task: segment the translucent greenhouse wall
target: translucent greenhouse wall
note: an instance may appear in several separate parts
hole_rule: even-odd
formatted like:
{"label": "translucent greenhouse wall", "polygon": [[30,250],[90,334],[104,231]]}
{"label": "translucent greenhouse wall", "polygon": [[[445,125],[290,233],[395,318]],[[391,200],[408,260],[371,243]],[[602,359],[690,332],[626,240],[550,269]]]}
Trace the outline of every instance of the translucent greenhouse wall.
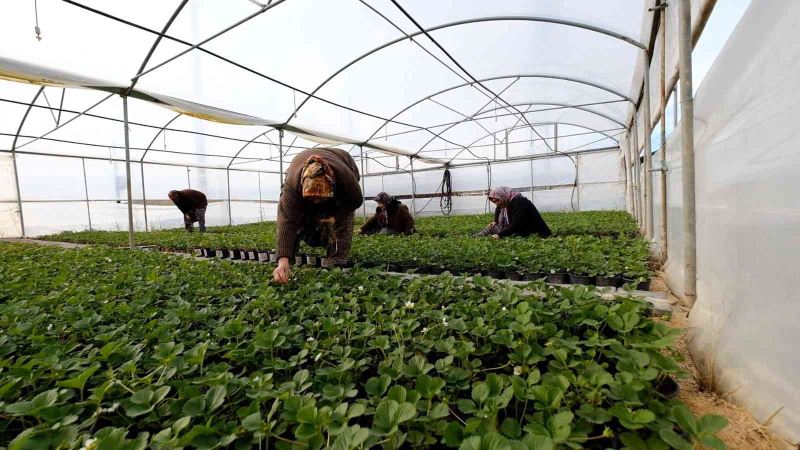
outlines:
{"label": "translucent greenhouse wall", "polygon": [[[795,441],[800,440],[800,362],[795,344],[800,340],[800,305],[797,284],[800,274],[797,263],[800,252],[800,128],[800,96],[796,88],[800,83],[800,2],[752,2],[695,95],[696,198],[697,224],[697,301],[690,314],[690,345],[699,367],[713,378],[718,390],[744,405],[762,424],[771,417],[770,425],[778,434]],[[667,142],[668,256],[664,272],[671,290],[679,296],[683,291],[683,220],[680,130],[678,126]],[[660,184],[658,173],[654,177],[655,242],[659,242],[661,226]]]}
{"label": "translucent greenhouse wall", "polygon": [[[452,168],[453,215],[492,212],[486,197],[489,188],[505,185],[524,193],[543,211],[567,211],[609,209],[625,209],[625,180],[617,149],[611,149],[564,156],[539,156],[529,159]],[[69,230],[127,230],[127,203],[124,162],[75,157],[17,154],[17,160],[26,236],[35,236]],[[202,190],[210,200],[206,218],[208,226],[249,223],[276,219],[279,191],[279,174],[241,170],[230,170],[230,202],[228,202],[228,181],[226,170],[174,165],[164,165],[133,162],[131,166],[134,228],[138,230],[182,227],[182,215],[166,197],[168,190],[190,188]],[[399,196],[420,215],[442,214],[438,197],[444,169],[415,170],[416,200],[412,202],[412,179],[410,171],[381,175],[367,174],[364,178],[365,194],[368,199],[383,191]],[[0,171],[5,174],[0,183],[0,237],[21,236],[11,156],[0,153]],[[372,214],[376,205],[369,199],[359,213]],[[145,198],[147,203],[147,227],[145,227]],[[58,167],[58,170],[39,170],[43,167]]]}

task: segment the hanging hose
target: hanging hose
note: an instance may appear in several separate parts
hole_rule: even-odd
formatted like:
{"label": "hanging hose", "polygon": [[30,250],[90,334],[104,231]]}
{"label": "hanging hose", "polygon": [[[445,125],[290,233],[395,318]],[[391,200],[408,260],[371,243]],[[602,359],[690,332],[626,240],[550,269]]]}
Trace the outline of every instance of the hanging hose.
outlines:
{"label": "hanging hose", "polygon": [[440,209],[444,215],[449,215],[452,210],[452,188],[451,175],[449,169],[446,168],[443,174],[443,178],[440,187]]}

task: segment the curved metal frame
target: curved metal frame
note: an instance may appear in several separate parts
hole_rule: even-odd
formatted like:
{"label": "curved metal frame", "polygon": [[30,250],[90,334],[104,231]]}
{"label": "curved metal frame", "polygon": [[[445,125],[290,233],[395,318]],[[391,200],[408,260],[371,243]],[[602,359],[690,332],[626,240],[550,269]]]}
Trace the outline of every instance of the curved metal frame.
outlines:
{"label": "curved metal frame", "polygon": [[312,97],[323,87],[339,74],[364,58],[402,41],[431,32],[458,26],[476,23],[503,21],[527,21],[557,24],[579,28],[609,36],[623,41],[647,52],[647,46],[637,40],[613,31],[575,21],[538,16],[497,16],[469,19],[442,24],[419,31],[414,32],[385,43],[359,56],[334,72],[313,90],[295,109],[283,124],[286,125],[308,101]]}
{"label": "curved metal frame", "polygon": [[[621,99],[629,102],[634,105],[635,101],[630,97],[610,87],[579,78],[550,74],[533,73],[535,74],[521,74],[505,75],[485,78],[477,81],[484,82],[515,78],[538,78],[571,82],[599,89],[617,96]],[[410,104],[395,114],[386,121],[369,136],[364,142],[368,142],[377,135],[377,133],[389,123],[393,122],[395,118],[427,100],[447,92],[476,84],[469,82],[460,84],[443,89],[418,100]]]}
{"label": "curved metal frame", "polygon": [[[625,125],[620,121],[610,116],[600,112],[589,109],[579,105],[572,105],[555,102],[531,102],[529,103],[520,103],[510,105],[512,106],[544,106],[549,105],[558,106],[567,109],[575,109],[596,115],[602,118],[615,123],[627,129]],[[507,108],[499,107],[483,111],[479,114],[489,113]],[[535,110],[523,112],[526,114],[530,114],[540,112],[546,112],[549,110]],[[482,120],[484,117],[480,117]]]}
{"label": "curved metal frame", "polygon": [[17,191],[17,198],[18,214],[20,219],[21,231],[22,238],[26,237],[25,233],[24,218],[22,209],[21,192],[19,181],[18,169],[16,159],[16,144],[23,127],[32,108],[39,96],[43,93],[45,87],[43,84],[39,89],[29,104],[20,122],[18,129],[12,142],[11,151],[15,183]]}
{"label": "curved metal frame", "polygon": [[[531,126],[554,125],[567,125],[585,129],[603,135],[619,144],[618,140],[602,131],[593,129],[592,128],[577,124],[565,122],[539,122],[535,123],[531,123]],[[470,148],[477,143],[493,134],[492,132],[472,142],[466,146],[449,160],[451,162],[466,149]],[[530,128],[527,123],[526,125],[509,129],[510,132],[516,129],[523,129]],[[560,151],[556,151],[556,153],[561,153]],[[498,130],[502,132],[506,130]]]}

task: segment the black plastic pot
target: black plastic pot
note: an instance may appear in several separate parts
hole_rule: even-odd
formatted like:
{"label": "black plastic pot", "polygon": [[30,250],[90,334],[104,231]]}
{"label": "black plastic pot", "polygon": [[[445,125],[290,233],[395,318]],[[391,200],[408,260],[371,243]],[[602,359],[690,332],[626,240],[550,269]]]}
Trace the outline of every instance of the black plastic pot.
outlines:
{"label": "black plastic pot", "polygon": [[240,256],[242,260],[249,260],[249,255],[247,250],[240,250]]}
{"label": "black plastic pot", "polygon": [[515,272],[511,271],[513,272],[506,272],[506,278],[513,281],[523,281],[523,274],[519,272]]}
{"label": "black plastic pot", "polygon": [[386,271],[389,272],[400,272],[401,268],[399,265],[394,264],[390,264],[386,266]]}
{"label": "black plastic pot", "polygon": [[594,285],[595,277],[593,276],[569,274],[569,279],[571,284],[590,285]]}
{"label": "black plastic pot", "polygon": [[651,280],[645,280],[647,281],[642,281],[637,284],[637,290],[648,291],[650,290],[651,286]]}
{"label": "black plastic pot", "polygon": [[621,285],[622,281],[621,277],[617,276],[611,277],[606,277],[596,276],[596,285],[599,287],[617,287]]}
{"label": "black plastic pot", "polygon": [[505,279],[506,273],[498,270],[487,270],[486,275],[492,278],[499,279]]}
{"label": "black plastic pot", "polygon": [[203,257],[204,255],[204,250],[200,248],[194,248],[193,251],[194,256],[199,257]]}
{"label": "black plastic pot", "polygon": [[534,281],[542,279],[546,277],[546,274],[538,272],[533,272],[535,273],[525,273],[523,276],[523,280],[526,281]]}
{"label": "black plastic pot", "polygon": [[568,275],[564,273],[550,273],[546,275],[545,279],[547,283],[558,284],[566,284],[569,279]]}
{"label": "black plastic pot", "polygon": [[332,258],[328,258],[326,257],[324,258],[319,258],[319,264],[321,268],[332,268],[336,266],[335,262]]}
{"label": "black plastic pot", "polygon": [[400,271],[404,273],[407,273],[412,271],[417,267],[410,265],[400,265]]}
{"label": "black plastic pot", "polygon": [[429,273],[437,275],[440,274],[442,274],[445,270],[443,267],[439,266],[430,266],[429,268],[430,272]]}
{"label": "black plastic pot", "polygon": [[338,266],[342,268],[351,268],[355,267],[355,263],[352,261],[348,260],[344,262],[339,264]]}
{"label": "black plastic pot", "polygon": [[274,250],[270,250],[272,251],[269,251],[269,262],[272,263],[277,263],[278,261],[278,255]]}
{"label": "black plastic pot", "polygon": [[316,267],[317,263],[318,257],[314,255],[306,255],[305,259],[305,263],[309,266]]}
{"label": "black plastic pot", "polygon": [[427,266],[418,266],[420,267],[416,267],[415,271],[419,274],[428,274],[432,273],[431,271],[431,267]]}
{"label": "black plastic pot", "polygon": [[266,263],[269,262],[270,255],[268,251],[258,251],[257,256],[258,261],[262,263]]}
{"label": "black plastic pot", "polygon": [[215,253],[215,249],[208,248],[204,248],[203,251],[205,257],[215,257],[216,251]]}
{"label": "black plastic pot", "polygon": [[234,250],[228,250],[229,254],[229,256],[228,257],[232,260],[240,260],[241,258],[241,254],[240,250],[232,249]]}
{"label": "black plastic pot", "polygon": [[[298,265],[304,265],[306,260],[306,255],[304,254],[296,254],[295,257],[295,264]],[[270,257],[271,263],[273,258],[273,254],[272,253]],[[277,261],[277,256],[275,253],[275,258]]]}
{"label": "black plastic pot", "polygon": [[658,392],[666,398],[675,398],[679,391],[679,386],[675,380],[671,376],[667,376],[660,380],[656,380],[653,387]]}
{"label": "black plastic pot", "polygon": [[216,258],[221,258],[226,259],[230,257],[230,253],[228,249],[217,249],[215,253]]}
{"label": "black plastic pot", "polygon": [[258,259],[258,251],[256,250],[252,250],[248,251],[248,259],[253,261],[257,261]]}

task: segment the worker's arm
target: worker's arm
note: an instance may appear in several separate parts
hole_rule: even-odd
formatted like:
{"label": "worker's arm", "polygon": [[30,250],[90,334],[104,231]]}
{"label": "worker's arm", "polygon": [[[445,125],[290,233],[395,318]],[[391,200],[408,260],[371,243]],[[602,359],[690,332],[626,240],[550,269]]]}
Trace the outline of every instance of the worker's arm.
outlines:
{"label": "worker's arm", "polygon": [[497,234],[500,238],[510,236],[524,229],[524,222],[529,219],[526,208],[521,205],[515,205],[514,209],[509,211],[509,226]]}
{"label": "worker's arm", "polygon": [[282,189],[278,207],[276,246],[276,250],[278,258],[293,258],[295,246],[298,231],[301,226],[303,214],[303,204],[301,196],[296,190],[285,184]]}
{"label": "worker's arm", "polygon": [[375,232],[379,230],[378,219],[378,215],[377,213],[372,216],[364,223],[360,229],[360,234],[370,234]]}

